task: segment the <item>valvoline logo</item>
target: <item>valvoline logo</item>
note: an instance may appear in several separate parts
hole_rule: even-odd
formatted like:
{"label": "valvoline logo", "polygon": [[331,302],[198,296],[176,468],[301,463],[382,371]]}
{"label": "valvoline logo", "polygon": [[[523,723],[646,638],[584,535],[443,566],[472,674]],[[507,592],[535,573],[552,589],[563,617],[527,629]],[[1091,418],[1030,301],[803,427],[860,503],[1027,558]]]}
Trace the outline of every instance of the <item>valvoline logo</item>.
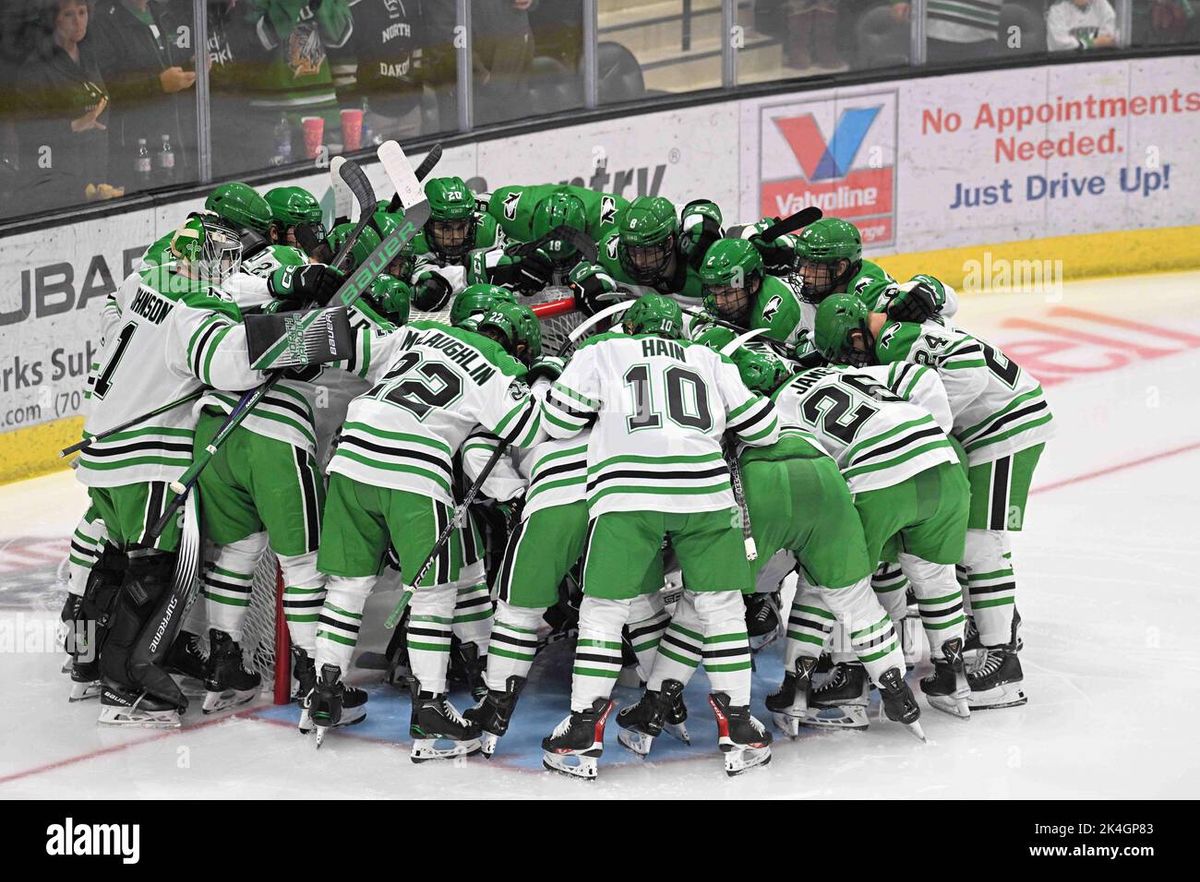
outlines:
{"label": "valvoline logo", "polygon": [[819,206],[825,214],[852,220],[862,231],[864,244],[887,244],[894,240],[896,129],[896,95],[894,91],[835,99],[814,99],[760,108],[761,163],[759,197],[761,214],[784,217],[810,205]]}

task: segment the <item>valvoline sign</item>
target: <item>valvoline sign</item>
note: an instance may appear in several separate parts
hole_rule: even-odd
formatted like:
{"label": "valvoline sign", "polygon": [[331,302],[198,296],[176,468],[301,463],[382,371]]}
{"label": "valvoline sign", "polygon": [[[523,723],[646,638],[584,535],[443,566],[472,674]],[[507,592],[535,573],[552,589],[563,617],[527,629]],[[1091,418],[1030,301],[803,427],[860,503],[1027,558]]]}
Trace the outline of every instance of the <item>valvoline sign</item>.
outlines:
{"label": "valvoline sign", "polygon": [[760,107],[759,131],[760,137],[759,204],[760,214],[784,217],[812,204],[820,207],[826,215],[852,220],[861,230],[865,244],[882,245],[894,243],[896,140],[896,91],[884,91],[839,98],[810,99]]}

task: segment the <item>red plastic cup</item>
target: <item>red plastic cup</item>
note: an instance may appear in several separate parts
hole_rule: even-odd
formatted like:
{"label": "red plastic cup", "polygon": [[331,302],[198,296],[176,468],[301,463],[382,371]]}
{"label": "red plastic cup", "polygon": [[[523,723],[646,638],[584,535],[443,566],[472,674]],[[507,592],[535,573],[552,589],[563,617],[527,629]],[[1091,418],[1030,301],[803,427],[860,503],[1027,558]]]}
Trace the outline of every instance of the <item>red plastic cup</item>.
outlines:
{"label": "red plastic cup", "polygon": [[362,109],[344,109],[340,111],[344,153],[360,150],[364,115]]}
{"label": "red plastic cup", "polygon": [[306,157],[314,160],[319,154],[323,141],[325,120],[321,117],[315,117],[309,116],[301,119]]}

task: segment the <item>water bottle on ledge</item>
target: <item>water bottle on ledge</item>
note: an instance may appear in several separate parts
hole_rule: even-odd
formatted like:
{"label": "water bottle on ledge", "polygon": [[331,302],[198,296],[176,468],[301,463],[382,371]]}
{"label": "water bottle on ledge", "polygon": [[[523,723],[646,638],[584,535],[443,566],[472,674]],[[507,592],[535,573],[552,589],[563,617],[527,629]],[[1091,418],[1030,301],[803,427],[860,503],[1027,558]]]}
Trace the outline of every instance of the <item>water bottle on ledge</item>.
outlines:
{"label": "water bottle on ledge", "polygon": [[275,155],[272,163],[277,166],[289,164],[292,160],[292,132],[286,114],[282,114],[279,122],[274,129]]}
{"label": "water bottle on ledge", "polygon": [[139,190],[149,189],[152,185],[152,161],[146,138],[139,138],[135,163],[134,173],[135,187]]}
{"label": "water bottle on ledge", "polygon": [[161,139],[161,147],[157,155],[158,174],[161,185],[171,185],[176,182],[175,171],[176,167],[175,158],[169,134],[162,134]]}

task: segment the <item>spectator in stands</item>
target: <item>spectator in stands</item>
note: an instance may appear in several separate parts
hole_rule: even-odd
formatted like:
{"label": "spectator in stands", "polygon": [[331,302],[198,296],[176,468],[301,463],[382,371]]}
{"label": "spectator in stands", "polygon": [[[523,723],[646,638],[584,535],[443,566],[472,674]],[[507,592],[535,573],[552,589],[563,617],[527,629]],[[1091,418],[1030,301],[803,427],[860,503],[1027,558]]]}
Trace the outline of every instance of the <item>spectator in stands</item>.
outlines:
{"label": "spectator in stands", "polygon": [[233,177],[262,170],[270,165],[275,152],[271,129],[280,120],[267,118],[259,131],[253,127],[256,120],[251,91],[264,72],[262,61],[264,53],[256,29],[248,16],[245,0],[208,0],[208,48],[210,91],[210,138],[213,173],[218,178]]}
{"label": "spectator in stands", "polygon": [[1116,12],[1107,0],[1057,0],[1047,12],[1047,42],[1049,51],[1084,50],[1116,46]]}
{"label": "spectator in stands", "polygon": [[22,174],[26,181],[27,208],[39,210],[75,205],[91,198],[119,196],[121,192],[108,186],[108,96],[98,64],[87,47],[81,45],[89,28],[89,7],[86,0],[43,0],[44,26],[48,36],[40,40],[23,67],[20,80],[20,98],[25,107],[19,132]]}
{"label": "spectator in stands", "polygon": [[553,58],[572,71],[577,69],[582,55],[583,39],[583,0],[552,0],[531,5],[527,11],[538,56]]}
{"label": "spectator in stands", "polygon": [[478,126],[523,115],[527,108],[521,99],[527,91],[529,72],[534,54],[534,41],[528,13],[537,0],[473,0],[472,9],[473,65],[475,73],[475,94],[474,117]]}
{"label": "spectator in stands", "polygon": [[799,69],[807,69],[815,65],[820,68],[831,69],[842,67],[843,63],[839,53],[837,40],[838,12],[833,0],[785,0],[785,16],[787,36],[784,42],[784,62],[787,66]]}
{"label": "spectator in stands", "polygon": [[[342,108],[360,108],[366,99],[370,111],[364,120],[364,131],[371,131],[378,138],[404,140],[418,136],[422,132],[423,46],[428,40],[423,8],[426,0],[349,0],[353,19],[353,36],[341,51],[354,60],[337,82],[337,97]],[[334,65],[338,67],[340,59],[335,57]]]}
{"label": "spectator in stands", "polygon": [[1173,44],[1197,41],[1200,37],[1200,2],[1196,0],[1149,0],[1149,2],[1134,2],[1133,7],[1133,44],[1137,46]]}
{"label": "spectator in stands", "polygon": [[[993,57],[998,53],[999,22],[1002,0],[928,0],[926,7],[926,62],[932,65],[981,60]],[[908,20],[911,4],[905,0],[893,0],[893,14],[899,20]]]}
{"label": "spectator in stands", "polygon": [[194,130],[195,111],[194,100],[195,70],[184,70],[184,65],[194,68],[193,49],[188,42],[176,47],[176,31],[162,21],[162,4],[141,0],[103,0],[97,3],[84,45],[97,61],[111,98],[109,181],[130,189],[145,184],[136,175],[139,140],[144,139],[151,153],[161,149],[163,135],[169,136],[175,156],[177,176],[186,180],[193,161],[184,139],[184,132]]}

